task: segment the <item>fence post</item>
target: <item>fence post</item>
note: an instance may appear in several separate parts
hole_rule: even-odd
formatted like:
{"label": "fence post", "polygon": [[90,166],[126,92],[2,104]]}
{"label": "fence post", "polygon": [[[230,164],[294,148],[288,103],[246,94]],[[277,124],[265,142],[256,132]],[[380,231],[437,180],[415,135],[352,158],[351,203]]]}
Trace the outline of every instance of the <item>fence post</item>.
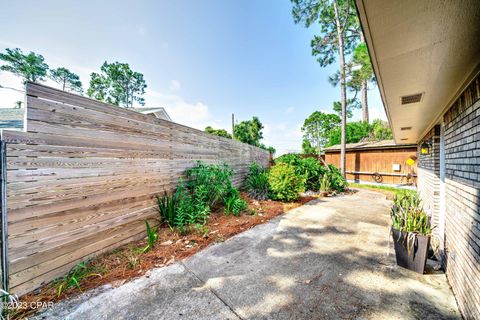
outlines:
{"label": "fence post", "polygon": [[1,258],[1,283],[2,289],[8,292],[9,290],[9,283],[8,260],[8,232],[7,228],[8,224],[7,215],[7,191],[6,158],[6,145],[5,141],[1,140],[0,143],[0,167],[1,201],[1,254],[0,252]]}

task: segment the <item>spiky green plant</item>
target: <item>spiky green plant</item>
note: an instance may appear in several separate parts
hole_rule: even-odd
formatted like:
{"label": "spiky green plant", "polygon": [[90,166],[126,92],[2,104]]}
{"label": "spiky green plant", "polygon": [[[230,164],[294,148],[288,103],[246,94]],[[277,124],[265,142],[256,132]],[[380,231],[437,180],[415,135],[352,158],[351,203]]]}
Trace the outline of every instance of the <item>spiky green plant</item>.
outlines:
{"label": "spiky green plant", "polygon": [[245,180],[244,187],[249,196],[257,200],[268,200],[268,186],[269,188],[268,179],[268,171],[264,168],[254,162],[249,167],[249,171]]}
{"label": "spiky green plant", "polygon": [[[420,197],[417,192],[406,191],[404,192],[399,192],[394,196],[392,209],[391,210],[392,228],[407,234],[404,239],[407,243],[407,251],[410,256],[410,251],[413,251],[417,235],[430,236],[432,232],[432,228],[428,217],[422,206]],[[400,233],[398,237],[402,237]]]}
{"label": "spiky green plant", "polygon": [[320,182],[320,191],[326,192],[330,192],[331,190],[331,185],[329,177],[328,178],[327,174],[324,174]]}
{"label": "spiky green plant", "polygon": [[157,196],[157,209],[160,214],[162,224],[168,224],[168,226],[173,227],[175,223],[176,216],[178,203],[178,196],[177,192],[171,194],[167,194],[166,192],[162,195]]}
{"label": "spiky green plant", "polygon": [[406,192],[395,194],[391,211],[392,227],[397,230],[404,232],[410,232],[422,235],[431,235],[432,229],[428,217],[421,204],[421,200],[418,193]]}
{"label": "spiky green plant", "polygon": [[143,252],[146,252],[152,249],[154,245],[158,238],[158,234],[157,231],[158,227],[155,227],[151,228],[147,220],[145,220],[147,236],[147,245],[143,250]]}
{"label": "spiky green plant", "polygon": [[71,287],[75,286],[81,291],[80,281],[83,279],[94,276],[102,277],[100,273],[96,272],[96,268],[91,265],[89,260],[83,262],[76,264],[69,272],[66,276],[57,281],[57,296],[60,297],[63,292]]}

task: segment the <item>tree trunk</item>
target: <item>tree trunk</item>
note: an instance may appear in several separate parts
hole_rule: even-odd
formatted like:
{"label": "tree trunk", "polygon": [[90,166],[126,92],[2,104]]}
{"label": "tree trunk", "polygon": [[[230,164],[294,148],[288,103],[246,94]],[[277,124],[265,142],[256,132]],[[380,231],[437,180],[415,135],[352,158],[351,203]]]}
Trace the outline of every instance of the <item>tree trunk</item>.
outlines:
{"label": "tree trunk", "polygon": [[[362,98],[362,113],[363,121],[369,122],[368,99],[367,92],[368,88],[367,85],[367,81],[368,80],[364,79],[361,84]],[[360,39],[361,43],[365,42],[364,36],[362,31],[360,29]]]}
{"label": "tree trunk", "polygon": [[129,108],[129,97],[130,99],[129,94],[129,86],[127,82],[125,89],[124,87],[126,99],[126,108]]}
{"label": "tree trunk", "polygon": [[362,80],[361,86],[362,94],[362,111],[363,121],[369,122],[368,100],[367,91],[367,82],[366,80]]}
{"label": "tree trunk", "polygon": [[335,14],[337,32],[337,36],[339,48],[340,75],[341,91],[341,121],[342,119],[341,128],[341,142],[340,165],[340,170],[342,175],[346,178],[346,82],[345,65],[344,46],[343,31],[341,25],[339,14],[337,1],[335,0],[333,2]]}

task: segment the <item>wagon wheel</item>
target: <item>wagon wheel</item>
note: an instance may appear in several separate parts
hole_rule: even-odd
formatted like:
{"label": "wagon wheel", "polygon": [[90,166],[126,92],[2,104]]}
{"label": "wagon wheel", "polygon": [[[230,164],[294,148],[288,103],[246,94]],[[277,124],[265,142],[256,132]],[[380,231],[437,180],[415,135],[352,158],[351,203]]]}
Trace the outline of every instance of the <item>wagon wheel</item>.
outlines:
{"label": "wagon wheel", "polygon": [[375,182],[380,183],[383,181],[383,177],[377,172],[376,172],[372,174],[372,177]]}
{"label": "wagon wheel", "polygon": [[414,183],[413,179],[413,175],[410,173],[408,173],[405,178],[406,178],[406,184],[409,185],[413,185]]}

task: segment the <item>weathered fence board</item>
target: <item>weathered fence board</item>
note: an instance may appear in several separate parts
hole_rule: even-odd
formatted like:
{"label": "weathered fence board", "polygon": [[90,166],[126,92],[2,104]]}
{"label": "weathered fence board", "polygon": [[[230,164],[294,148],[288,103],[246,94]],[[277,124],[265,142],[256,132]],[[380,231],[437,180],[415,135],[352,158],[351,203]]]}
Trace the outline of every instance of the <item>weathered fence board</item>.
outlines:
{"label": "weathered fence board", "polygon": [[90,257],[143,237],[145,233],[144,220],[151,220],[153,224],[158,215],[154,207],[154,199],[157,194],[173,190],[181,174],[199,160],[209,163],[227,162],[234,170],[233,184],[240,184],[251,161],[268,165],[269,156],[266,151],[235,141],[215,136],[181,125],[40,85],[29,83],[27,87],[26,132],[2,131],[2,140],[7,143],[6,155],[9,277],[11,292],[23,294],[66,273],[73,265]]}

